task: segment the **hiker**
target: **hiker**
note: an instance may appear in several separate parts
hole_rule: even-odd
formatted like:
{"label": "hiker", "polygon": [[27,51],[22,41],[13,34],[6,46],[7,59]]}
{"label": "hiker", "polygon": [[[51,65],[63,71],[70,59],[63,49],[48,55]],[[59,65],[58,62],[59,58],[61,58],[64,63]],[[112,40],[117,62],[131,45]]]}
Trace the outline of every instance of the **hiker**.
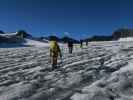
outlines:
{"label": "hiker", "polygon": [[62,56],[61,51],[59,46],[56,40],[52,40],[50,44],[50,58],[51,56],[50,60],[51,58],[52,68],[53,70],[57,68],[57,64],[58,56],[60,55],[61,58]]}
{"label": "hiker", "polygon": [[88,41],[86,41],[86,46],[88,46]]}
{"label": "hiker", "polygon": [[80,40],[80,46],[82,49],[83,45],[83,40]]}
{"label": "hiker", "polygon": [[72,54],[73,48],[73,42],[72,41],[68,41],[68,45],[69,53]]}

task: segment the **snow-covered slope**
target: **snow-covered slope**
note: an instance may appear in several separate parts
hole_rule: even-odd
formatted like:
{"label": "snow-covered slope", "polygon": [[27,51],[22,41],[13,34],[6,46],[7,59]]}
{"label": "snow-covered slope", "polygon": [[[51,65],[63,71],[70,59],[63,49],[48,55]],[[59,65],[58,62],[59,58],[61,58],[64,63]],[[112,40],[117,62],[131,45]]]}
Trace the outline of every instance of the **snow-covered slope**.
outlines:
{"label": "snow-covered slope", "polygon": [[119,41],[133,41],[133,37],[128,37],[126,38],[120,38]]}
{"label": "snow-covered slope", "polygon": [[5,34],[0,34],[0,47],[18,47],[31,46],[42,47],[49,46],[49,42],[47,40],[43,41],[39,41],[35,38],[31,37],[27,38],[29,37],[22,38],[19,34],[18,36],[18,33],[7,33]]}
{"label": "snow-covered slope", "polygon": [[75,45],[73,54],[68,54],[66,48],[62,47],[62,51],[63,55],[62,62],[59,57],[59,69],[52,71],[51,68],[49,54],[49,50],[47,46],[41,47],[33,47],[11,48],[1,48],[0,51],[0,100],[133,100],[133,42],[122,42],[114,41],[112,42],[100,42],[90,43],[88,47],[84,46],[83,50],[79,48],[79,45]]}
{"label": "snow-covered slope", "polygon": [[49,43],[47,41],[46,43],[35,40],[31,39],[23,39],[26,41],[23,43],[24,45],[33,46],[42,47],[49,46]]}
{"label": "snow-covered slope", "polygon": [[13,33],[0,34],[0,36],[7,37],[11,37],[17,35],[17,33],[15,32]]}

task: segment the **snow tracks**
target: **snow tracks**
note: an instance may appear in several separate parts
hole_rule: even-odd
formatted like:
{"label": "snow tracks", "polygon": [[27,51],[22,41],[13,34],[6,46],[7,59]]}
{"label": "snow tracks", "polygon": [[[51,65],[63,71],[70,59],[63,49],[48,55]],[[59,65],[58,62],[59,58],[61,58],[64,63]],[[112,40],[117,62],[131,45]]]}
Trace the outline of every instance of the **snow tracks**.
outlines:
{"label": "snow tracks", "polygon": [[[87,86],[89,86],[95,82],[105,77],[109,77],[113,72],[117,71],[128,64],[128,62],[132,60],[133,50],[131,46],[122,48],[122,44],[117,42],[115,46],[114,43],[106,43],[106,45],[100,44],[92,44],[88,47],[83,48],[83,49],[78,48],[77,47],[78,51],[75,49],[73,54],[69,54],[65,51],[64,53],[63,51],[63,62],[62,64],[59,58],[59,68],[56,70],[52,71],[51,68],[49,54],[49,49],[45,47],[45,48],[30,47],[16,48],[6,48],[0,49],[0,100],[91,100],[89,99],[75,99],[75,93],[76,93],[82,94],[82,89]],[[94,99],[97,100],[99,99]]]}

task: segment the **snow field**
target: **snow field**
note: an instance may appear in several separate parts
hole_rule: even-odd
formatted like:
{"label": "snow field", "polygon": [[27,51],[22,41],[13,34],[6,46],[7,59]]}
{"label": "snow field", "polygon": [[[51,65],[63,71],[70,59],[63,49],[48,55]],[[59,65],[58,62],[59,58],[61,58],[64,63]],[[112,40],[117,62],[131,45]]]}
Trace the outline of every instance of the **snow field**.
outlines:
{"label": "snow field", "polygon": [[51,68],[49,54],[49,49],[47,46],[41,47],[32,47],[10,48],[1,48],[0,51],[0,100],[133,100],[132,96],[133,88],[132,86],[133,82],[133,76],[132,72],[133,70],[132,66],[133,62],[133,43],[129,42],[117,42],[113,41],[111,42],[107,42],[89,43],[87,48],[85,45],[82,50],[79,47],[79,45],[75,46],[73,54],[68,54],[68,49],[67,51],[66,45],[61,47],[63,54],[63,63],[61,63],[60,57],[58,62],[59,64],[59,69],[52,71]]}

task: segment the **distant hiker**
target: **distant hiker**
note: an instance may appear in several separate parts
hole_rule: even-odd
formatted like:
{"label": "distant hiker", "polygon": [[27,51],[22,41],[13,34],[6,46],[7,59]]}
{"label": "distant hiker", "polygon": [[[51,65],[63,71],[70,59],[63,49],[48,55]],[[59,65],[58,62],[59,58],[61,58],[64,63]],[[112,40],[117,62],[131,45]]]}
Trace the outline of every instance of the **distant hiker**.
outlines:
{"label": "distant hiker", "polygon": [[59,54],[61,58],[62,56],[61,51],[59,46],[56,40],[52,40],[50,44],[50,54],[52,66],[52,69],[56,69],[57,67],[57,61]]}
{"label": "distant hiker", "polygon": [[68,45],[69,53],[72,54],[73,48],[73,42],[72,41],[68,41]]}
{"label": "distant hiker", "polygon": [[83,45],[83,40],[80,40],[80,46],[82,49]]}
{"label": "distant hiker", "polygon": [[86,41],[86,46],[88,46],[88,41]]}

